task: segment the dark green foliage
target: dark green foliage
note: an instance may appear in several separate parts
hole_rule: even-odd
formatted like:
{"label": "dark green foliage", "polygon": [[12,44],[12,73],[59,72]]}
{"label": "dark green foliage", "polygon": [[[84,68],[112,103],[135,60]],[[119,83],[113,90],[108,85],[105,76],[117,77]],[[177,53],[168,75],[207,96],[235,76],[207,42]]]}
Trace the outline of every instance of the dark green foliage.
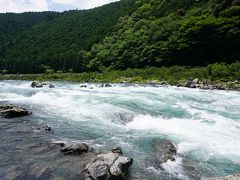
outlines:
{"label": "dark green foliage", "polygon": [[220,61],[230,63],[240,58],[240,17],[238,13],[240,6],[236,5],[237,1],[234,2],[229,0],[221,1],[214,0],[208,1],[185,0],[181,1],[175,0],[171,1],[167,0],[143,0],[138,2],[139,7],[131,16],[121,19],[116,27],[117,31],[113,33],[110,37],[105,38],[102,43],[93,46],[91,53],[89,66],[90,70],[96,70],[101,71],[106,68],[111,69],[141,68],[149,66],[169,66],[178,65],[201,66]]}
{"label": "dark green foliage", "polygon": [[[223,85],[227,85],[227,82],[231,81],[240,80],[240,61],[229,65],[223,63],[219,63],[211,64],[205,67],[187,67],[181,66],[163,67],[159,68],[155,67],[151,67],[142,69],[129,69],[122,71],[119,70],[100,73],[93,72],[85,73],[65,73],[59,72],[55,73],[53,72],[49,73],[48,71],[43,74],[15,75],[6,75],[0,73],[0,80],[6,79],[27,80],[49,80],[53,81],[58,80],[63,81],[90,82],[106,82],[119,83],[123,82],[136,83],[162,83],[166,82],[172,85],[177,85],[186,82],[190,79],[198,78],[202,80],[214,81]],[[240,91],[240,86],[238,88]]]}
{"label": "dark green foliage", "polygon": [[71,11],[62,13],[47,21],[43,21],[34,26],[27,31],[21,33],[12,41],[5,43],[4,48],[0,48],[0,69],[4,69],[11,73],[38,73],[45,72],[46,68],[52,72],[54,71],[69,72],[69,68],[72,72],[106,72],[110,71],[140,68],[159,67],[171,67],[175,68],[181,66],[191,67],[196,66],[206,66],[217,62],[230,64],[240,59],[240,0],[127,0],[123,0],[112,4],[86,11]]}
{"label": "dark green foliage", "polygon": [[40,23],[31,28],[25,26],[24,28],[29,30],[22,33],[18,36],[13,41],[9,41],[1,51],[0,55],[1,65],[0,69],[8,69],[10,73],[34,73],[43,72],[43,65],[47,65],[56,70],[62,70],[66,71],[71,68],[75,72],[83,71],[87,70],[84,66],[85,62],[85,50],[89,50],[93,44],[100,42],[105,36],[110,34],[113,28],[118,21],[119,17],[127,15],[134,10],[135,4],[133,0],[123,0],[123,1],[110,4],[98,8],[90,9],[92,10],[71,11],[63,12],[56,17]]}
{"label": "dark green foliage", "polygon": [[0,13],[0,40],[1,44],[6,43],[4,42],[9,41],[9,39],[15,38],[22,32],[27,30],[32,27],[38,23],[43,21],[45,20],[49,20],[57,16],[59,14],[55,12],[29,12],[27,13],[23,13],[19,14],[15,13]]}

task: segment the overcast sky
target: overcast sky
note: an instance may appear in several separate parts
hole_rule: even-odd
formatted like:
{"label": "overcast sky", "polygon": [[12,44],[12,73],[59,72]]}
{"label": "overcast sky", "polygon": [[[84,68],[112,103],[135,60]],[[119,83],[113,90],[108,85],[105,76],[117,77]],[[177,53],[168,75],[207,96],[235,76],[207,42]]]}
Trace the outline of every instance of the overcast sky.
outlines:
{"label": "overcast sky", "polygon": [[119,0],[0,0],[0,12],[17,12],[36,11],[62,11],[72,9],[87,9],[103,5],[112,2],[117,1]]}

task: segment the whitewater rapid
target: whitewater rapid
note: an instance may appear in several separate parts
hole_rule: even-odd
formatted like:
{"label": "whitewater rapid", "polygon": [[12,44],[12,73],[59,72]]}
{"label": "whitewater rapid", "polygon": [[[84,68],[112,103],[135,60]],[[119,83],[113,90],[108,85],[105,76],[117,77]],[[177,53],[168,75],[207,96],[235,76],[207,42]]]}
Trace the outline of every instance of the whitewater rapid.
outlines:
{"label": "whitewater rapid", "polygon": [[[33,112],[33,120],[37,123],[44,123],[53,127],[57,136],[53,141],[61,140],[68,142],[85,142],[93,146],[98,150],[109,150],[109,148],[116,146],[120,146],[127,155],[133,157],[134,163],[131,172],[132,179],[156,179],[165,176],[169,179],[177,178],[180,179],[199,179],[200,177],[219,176],[232,174],[240,172],[240,93],[232,91],[216,91],[170,87],[157,87],[141,85],[133,85],[129,86],[122,84],[118,84],[108,88],[103,88],[98,84],[87,84],[87,88],[80,88],[80,83],[59,82],[55,82],[56,89],[50,89],[46,87],[39,89],[30,88],[31,81],[0,81],[0,104],[15,104],[25,106]],[[177,145],[179,155],[175,162],[168,162],[162,166],[168,174],[164,174],[162,170],[155,167],[154,152],[153,145],[163,139],[168,139]]]}

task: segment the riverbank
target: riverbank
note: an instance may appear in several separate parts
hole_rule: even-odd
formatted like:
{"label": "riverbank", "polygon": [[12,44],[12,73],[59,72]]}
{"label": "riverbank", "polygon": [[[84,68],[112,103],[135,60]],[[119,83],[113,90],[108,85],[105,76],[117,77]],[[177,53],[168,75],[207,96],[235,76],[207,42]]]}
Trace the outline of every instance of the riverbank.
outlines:
{"label": "riverbank", "polygon": [[130,69],[123,71],[115,71],[100,73],[88,72],[90,73],[63,73],[41,74],[12,74],[0,75],[0,80],[18,80],[41,81],[64,81],[86,83],[90,82],[93,83],[133,83],[161,85],[169,85],[173,86],[195,88],[206,89],[215,90],[213,89],[224,90],[233,90],[240,91],[240,76],[237,71],[220,71],[216,73],[209,72],[209,69],[200,67],[193,68],[179,67],[166,68],[161,68],[134,69]]}

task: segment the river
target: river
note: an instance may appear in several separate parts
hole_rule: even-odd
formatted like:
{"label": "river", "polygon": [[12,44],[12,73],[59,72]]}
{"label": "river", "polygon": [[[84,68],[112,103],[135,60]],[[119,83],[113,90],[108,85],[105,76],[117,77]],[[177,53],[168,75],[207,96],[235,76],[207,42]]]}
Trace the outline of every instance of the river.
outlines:
{"label": "river", "polygon": [[[205,177],[223,176],[240,172],[240,93],[232,91],[205,90],[171,87],[165,87],[145,85],[134,85],[118,84],[108,88],[103,88],[98,84],[87,84],[87,88],[81,88],[79,83],[61,82],[54,82],[55,88],[51,90],[47,87],[36,89],[30,87],[31,81],[0,81],[0,104],[12,104],[21,105],[34,113],[30,117],[21,118],[21,122],[6,120],[0,123],[1,137],[0,154],[0,178],[7,178],[7,172],[16,171],[11,169],[28,167],[31,161],[37,160],[38,165],[45,164],[48,157],[42,158],[37,158],[38,154],[30,152],[26,154],[27,148],[26,144],[33,140],[24,141],[28,135],[11,143],[11,139],[18,130],[37,125],[47,125],[52,127],[51,135],[33,135],[38,141],[47,137],[53,142],[59,141],[70,142],[84,142],[90,145],[97,151],[105,151],[117,146],[121,147],[125,155],[133,158],[134,162],[129,173],[129,179],[198,179]],[[163,164],[163,168],[157,168],[156,163],[154,145],[164,139],[172,141],[178,147],[178,154],[176,161]],[[21,154],[25,156],[33,156],[20,159]],[[66,174],[62,173],[62,177],[67,179]],[[57,161],[52,163],[57,168]],[[15,148],[20,146],[25,148]],[[5,135],[9,137],[4,139]],[[4,149],[8,145],[10,147]]]}

